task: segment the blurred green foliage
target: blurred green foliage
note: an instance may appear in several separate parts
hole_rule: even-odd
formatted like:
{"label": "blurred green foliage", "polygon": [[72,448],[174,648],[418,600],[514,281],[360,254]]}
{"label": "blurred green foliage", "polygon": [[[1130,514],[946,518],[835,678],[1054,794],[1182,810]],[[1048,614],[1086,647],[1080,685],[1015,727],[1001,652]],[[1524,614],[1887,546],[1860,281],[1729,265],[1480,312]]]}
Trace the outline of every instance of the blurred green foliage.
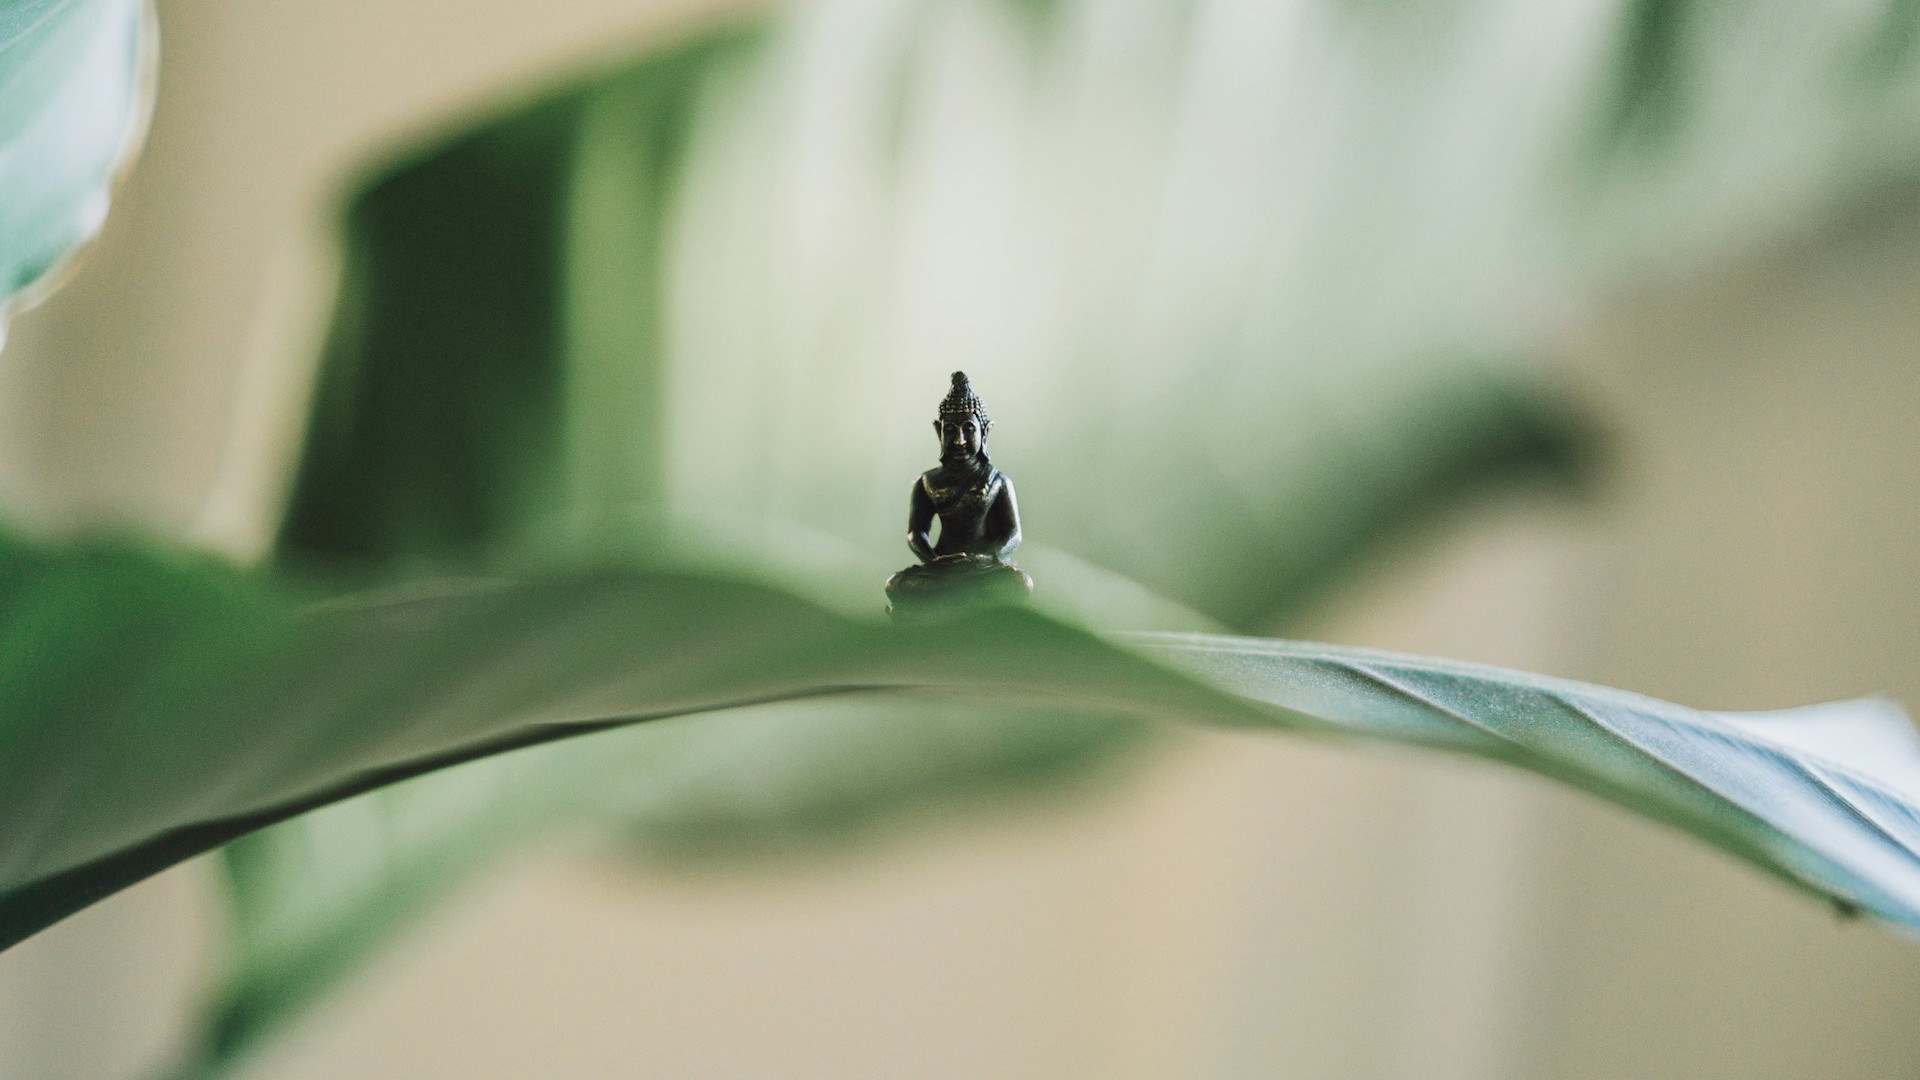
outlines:
{"label": "blurred green foliage", "polygon": [[5,0],[0,3],[0,338],[9,309],[52,286],[77,247],[92,238],[104,220],[111,188],[145,130],[153,46],[141,0]]}

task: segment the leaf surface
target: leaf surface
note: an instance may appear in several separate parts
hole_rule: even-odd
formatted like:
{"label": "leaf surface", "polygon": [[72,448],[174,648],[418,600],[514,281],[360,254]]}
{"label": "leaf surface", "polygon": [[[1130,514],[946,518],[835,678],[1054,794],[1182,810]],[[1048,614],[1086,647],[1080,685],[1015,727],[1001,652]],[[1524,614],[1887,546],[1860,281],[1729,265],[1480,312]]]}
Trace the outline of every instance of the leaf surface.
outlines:
{"label": "leaf surface", "polygon": [[5,0],[0,3],[0,317],[49,290],[75,251],[97,233],[105,217],[113,186],[141,141],[150,107],[154,38],[149,13],[141,0]]}
{"label": "leaf surface", "polygon": [[[777,590],[694,575],[621,569],[539,582],[489,583],[409,596],[353,597],[309,607],[216,567],[172,564],[121,549],[45,555],[15,546],[0,569],[7,605],[0,654],[0,935],[13,942],[97,897],[275,820],[454,763],[643,721],[628,752],[602,758],[641,770],[618,791],[641,822],[706,828],[773,801],[796,779],[806,788],[851,744],[875,757],[839,765],[864,778],[890,769],[917,788],[921,761],[943,763],[985,747],[999,768],[1011,738],[1037,763],[1105,726],[1170,721],[1393,741],[1501,761],[1570,783],[1688,832],[1814,893],[1907,926],[1920,926],[1920,762],[1902,716],[1880,701],[1753,718],[1707,714],[1614,690],[1472,665],[1305,644],[1204,634],[1135,633],[1106,641],[1027,609],[993,610],[935,628],[906,628],[849,618]],[[742,705],[813,700],[819,711],[740,713]],[[521,795],[564,802],[595,795],[520,787]],[[484,792],[503,775],[453,772]],[[905,696],[862,719],[863,702]],[[271,864],[240,862],[241,873],[271,874]],[[281,722],[254,723],[264,700]]]}
{"label": "leaf surface", "polygon": [[[967,705],[960,713],[936,709],[920,731],[942,739],[957,715],[1046,710],[1384,739],[1501,760],[1570,781],[1693,833],[1788,878],[1901,923],[1920,924],[1911,830],[1893,810],[1915,802],[1915,756],[1897,709],[1877,701],[1743,719],[1702,713],[1623,692],[1472,665],[1264,639],[1141,631],[1106,641],[1027,609],[999,609],[927,629],[850,619],[778,590],[695,575],[618,570],[542,582],[492,583],[405,597],[356,597],[305,607],[215,567],[178,565],[115,549],[33,558],[13,549],[0,580],[7,592],[3,737],[0,926],[12,942],[80,905],[48,884],[96,880],[94,896],[274,819],[451,764],[638,721],[822,697],[913,692]],[[80,699],[94,716],[141,719],[168,732],[167,740],[104,737],[95,725],[66,723]],[[678,726],[679,738],[730,740],[727,716]],[[247,725],[263,697],[296,722]],[[915,728],[913,709],[890,709],[883,723]],[[1067,744],[1038,720],[1035,738]]]}

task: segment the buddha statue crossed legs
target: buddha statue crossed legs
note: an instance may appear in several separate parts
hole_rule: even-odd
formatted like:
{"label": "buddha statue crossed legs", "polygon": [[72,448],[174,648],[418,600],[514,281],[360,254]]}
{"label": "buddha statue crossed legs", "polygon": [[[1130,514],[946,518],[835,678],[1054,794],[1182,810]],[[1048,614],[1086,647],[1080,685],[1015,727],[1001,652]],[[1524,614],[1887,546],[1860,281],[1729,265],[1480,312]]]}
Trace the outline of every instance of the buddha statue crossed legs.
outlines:
{"label": "buddha statue crossed legs", "polygon": [[890,613],[899,618],[953,601],[966,603],[1022,601],[1032,590],[1031,578],[1008,560],[1022,538],[1012,480],[992,465],[985,448],[991,422],[963,372],[954,372],[950,391],[941,403],[934,427],[940,442],[940,465],[922,474],[911,489],[907,544],[921,562],[893,575],[886,584]]}

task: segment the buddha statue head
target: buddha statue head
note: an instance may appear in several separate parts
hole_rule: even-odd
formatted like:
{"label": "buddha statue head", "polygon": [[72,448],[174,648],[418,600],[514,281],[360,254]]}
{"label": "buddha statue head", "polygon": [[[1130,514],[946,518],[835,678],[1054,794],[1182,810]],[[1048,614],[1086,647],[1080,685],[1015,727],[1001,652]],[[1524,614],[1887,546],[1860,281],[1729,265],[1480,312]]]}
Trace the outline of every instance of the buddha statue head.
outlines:
{"label": "buddha statue head", "polygon": [[943,465],[967,467],[987,464],[986,437],[992,426],[982,401],[973,390],[965,372],[952,372],[950,390],[940,404],[934,428],[941,445],[940,457]]}

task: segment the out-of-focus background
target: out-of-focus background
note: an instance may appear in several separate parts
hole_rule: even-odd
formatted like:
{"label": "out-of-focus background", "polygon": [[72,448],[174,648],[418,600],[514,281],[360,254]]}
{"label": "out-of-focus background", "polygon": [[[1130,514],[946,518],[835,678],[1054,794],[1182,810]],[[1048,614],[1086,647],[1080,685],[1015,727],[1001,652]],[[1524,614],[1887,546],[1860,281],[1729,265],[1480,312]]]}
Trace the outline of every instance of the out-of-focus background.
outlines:
{"label": "out-of-focus background", "polygon": [[[1723,855],[1542,780],[1473,761],[1265,736],[1185,733],[1159,756],[1077,780],[1068,796],[958,812],[826,857],[675,873],[554,847],[520,856],[376,961],[245,1070],[248,1077],[823,1077],[1880,1078],[1920,1075],[1920,949],[1884,928],[1848,922]],[[1510,316],[1551,378],[1603,422],[1609,456],[1600,489],[1583,503],[1491,496],[1401,540],[1287,630],[1303,636],[1477,660],[1603,682],[1709,709],[1760,709],[1881,691],[1920,705],[1920,459],[1911,446],[1920,411],[1920,199],[1896,155],[1818,205],[1687,262],[1534,291]],[[748,6],[699,0],[170,1],[160,11],[166,50],[151,141],[83,271],[61,294],[17,321],[0,365],[0,500],[13,518],[46,529],[107,522],[244,553],[269,509],[306,390],[297,366],[271,361],[309,349],[325,311],[325,270],[312,259],[346,180],[392,151],[592,61],[614,59]],[[216,961],[217,900],[203,859],[115,897],[0,956],[0,1076],[136,1078],[176,1044]],[[1565,3],[1569,21],[1609,5]]]}

